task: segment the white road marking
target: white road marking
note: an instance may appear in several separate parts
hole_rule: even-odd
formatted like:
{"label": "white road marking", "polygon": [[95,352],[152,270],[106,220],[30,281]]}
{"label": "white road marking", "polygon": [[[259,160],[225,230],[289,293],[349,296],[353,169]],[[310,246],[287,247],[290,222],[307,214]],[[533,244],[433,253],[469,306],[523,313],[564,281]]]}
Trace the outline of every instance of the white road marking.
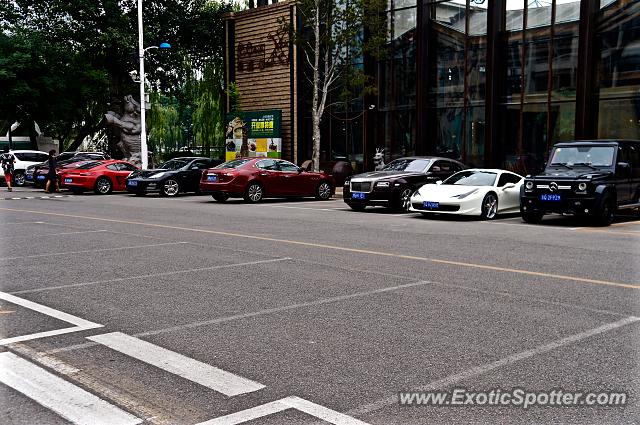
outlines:
{"label": "white road marking", "polygon": [[52,253],[31,255],[18,256],[14,257],[0,257],[0,260],[11,260],[31,258],[37,258],[53,256],[60,256],[78,254],[100,252],[104,252],[122,250],[133,249],[137,249],[162,246],[183,244],[187,244],[189,242],[169,242],[165,243],[152,244],[129,246],[110,248],[87,250],[72,251]]}
{"label": "white road marking", "polygon": [[[631,316],[619,321],[610,323],[539,346],[531,349],[516,353],[498,360],[471,368],[462,372],[437,380],[417,388],[411,389],[412,391],[421,392],[444,389],[460,382],[492,371],[496,369],[522,361],[538,355],[544,354],[567,345],[573,344],[588,338],[640,321],[640,317]],[[347,412],[347,414],[354,415],[362,415],[377,411],[387,407],[398,403],[398,396],[395,395],[358,407]]]}
{"label": "white road marking", "polygon": [[95,323],[49,307],[21,298],[15,296],[11,294],[0,292],[0,299],[4,300],[13,304],[18,305],[57,319],[75,325],[74,327],[66,328],[20,336],[0,339],[0,346],[22,341],[30,340],[73,332],[103,327],[103,325]]}
{"label": "white road marking", "polygon": [[104,334],[87,337],[91,341],[97,342],[119,352],[169,372],[217,391],[229,397],[256,391],[266,387],[264,385],[212,366],[134,337],[118,332]]}
{"label": "white road marking", "polygon": [[44,224],[44,222],[40,221],[28,221],[26,222],[6,222],[0,223],[0,225],[13,225],[30,224]]}
{"label": "white road marking", "polygon": [[107,283],[121,282],[138,279],[176,275],[180,275],[185,273],[189,273],[227,268],[262,264],[282,261],[291,260],[289,257],[240,263],[227,264],[208,267],[188,269],[176,270],[165,272],[151,274],[128,276],[126,277],[87,282],[38,288],[10,292],[13,294],[18,294],[42,292],[47,291],[100,284]]}
{"label": "white road marking", "polygon": [[108,232],[108,230],[86,230],[84,231],[65,232],[59,233],[42,234],[30,235],[19,235],[7,237],[1,237],[0,239],[4,240],[8,239],[25,238],[34,238],[39,237],[54,236],[69,235],[76,234],[95,233],[99,233]]}
{"label": "white road marking", "polygon": [[295,396],[291,396],[285,398],[231,414],[204,422],[196,425],[235,425],[244,423],[253,420],[289,409],[295,409],[317,418],[335,425],[368,425],[367,423],[317,404]]}
{"label": "white road marking", "polygon": [[142,420],[118,408],[94,395],[35,365],[9,352],[0,353],[0,382],[12,388],[75,424],[98,425],[129,425],[140,424]]}
{"label": "white road marking", "polygon": [[328,208],[317,208],[307,207],[287,206],[269,206],[267,207],[274,208],[294,209],[305,210],[324,211],[333,211],[336,209]]}

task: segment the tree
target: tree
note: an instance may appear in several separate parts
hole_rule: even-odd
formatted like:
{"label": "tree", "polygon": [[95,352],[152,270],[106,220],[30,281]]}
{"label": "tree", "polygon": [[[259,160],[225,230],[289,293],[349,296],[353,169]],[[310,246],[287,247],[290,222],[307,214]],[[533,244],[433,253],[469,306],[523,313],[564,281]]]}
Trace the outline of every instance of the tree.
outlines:
{"label": "tree", "polygon": [[368,54],[378,58],[382,56],[387,33],[384,15],[385,2],[381,0],[297,0],[298,10],[302,18],[302,28],[292,34],[292,38],[300,48],[306,61],[305,73],[311,85],[312,95],[311,109],[313,150],[312,157],[314,170],[319,170],[320,145],[321,137],[320,126],[331,91],[341,89],[340,97],[344,99],[351,97],[357,97],[373,89],[362,68],[355,66],[356,62],[362,62],[363,55]]}
{"label": "tree", "polygon": [[206,153],[209,157],[212,147],[219,154],[224,143],[224,131],[223,133],[224,120],[222,102],[222,79],[217,68],[213,64],[205,67],[202,78],[198,85],[198,93],[193,114],[193,121],[195,134],[197,143],[206,149]]}

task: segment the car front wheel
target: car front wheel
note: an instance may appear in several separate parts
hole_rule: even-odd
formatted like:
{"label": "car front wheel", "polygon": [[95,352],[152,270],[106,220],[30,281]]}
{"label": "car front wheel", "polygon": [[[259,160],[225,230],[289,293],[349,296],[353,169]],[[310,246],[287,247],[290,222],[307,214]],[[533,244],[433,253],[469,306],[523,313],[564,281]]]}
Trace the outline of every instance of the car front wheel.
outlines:
{"label": "car front wheel", "polygon": [[172,197],[170,196],[175,196],[179,193],[180,189],[179,184],[176,180],[172,179],[168,179],[162,184],[161,193],[162,195]]}
{"label": "car front wheel", "polygon": [[613,222],[615,211],[615,202],[612,196],[607,194],[603,197],[599,207],[594,213],[594,220],[596,225],[601,226],[609,226]]}
{"label": "car front wheel", "polygon": [[264,194],[262,186],[258,183],[250,183],[246,190],[244,198],[246,202],[256,203],[262,200]]}
{"label": "car front wheel", "polygon": [[95,188],[94,190],[96,194],[104,195],[109,194],[112,192],[112,184],[110,180],[108,178],[104,177],[100,177],[96,182]]}
{"label": "car front wheel", "polygon": [[331,187],[329,183],[325,182],[321,182],[318,186],[316,192],[316,199],[321,200],[327,200],[332,197],[331,196]]}
{"label": "car front wheel", "polygon": [[411,204],[410,199],[414,189],[408,188],[403,188],[399,193],[397,199],[394,200],[393,209],[400,212],[408,212]]}
{"label": "car front wheel", "polygon": [[496,195],[492,193],[488,193],[485,197],[482,202],[481,211],[481,218],[489,220],[495,218],[497,214],[498,208],[498,200]]}
{"label": "car front wheel", "polygon": [[23,172],[17,172],[14,174],[13,181],[14,185],[20,187],[25,185],[25,176]]}

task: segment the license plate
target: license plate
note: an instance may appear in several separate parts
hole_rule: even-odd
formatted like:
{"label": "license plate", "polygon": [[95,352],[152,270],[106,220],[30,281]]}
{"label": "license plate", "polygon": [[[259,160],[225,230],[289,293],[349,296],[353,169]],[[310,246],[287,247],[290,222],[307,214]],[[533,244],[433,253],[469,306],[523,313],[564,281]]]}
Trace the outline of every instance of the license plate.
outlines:
{"label": "license plate", "polygon": [[72,183],[72,179],[70,178],[65,178],[64,181],[64,183]]}
{"label": "license plate", "polygon": [[426,209],[434,210],[435,209],[439,209],[439,202],[425,201],[423,203],[423,207]]}
{"label": "license plate", "polygon": [[561,201],[561,195],[559,194],[541,194],[540,196],[540,200],[543,201],[557,202]]}
{"label": "license plate", "polygon": [[352,199],[365,200],[366,198],[366,194],[364,193],[359,192],[355,192],[351,194]]}
{"label": "license plate", "polygon": [[33,176],[31,175],[26,175],[25,178],[27,180],[33,180]]}
{"label": "license plate", "polygon": [[207,181],[210,182],[216,182],[217,180],[217,175],[208,175],[207,177]]}
{"label": "license plate", "polygon": [[45,176],[43,175],[38,175],[37,178],[39,180],[45,180]]}
{"label": "license plate", "polygon": [[138,184],[138,182],[137,181],[129,180],[128,182],[127,180],[127,185],[130,186],[137,186]]}

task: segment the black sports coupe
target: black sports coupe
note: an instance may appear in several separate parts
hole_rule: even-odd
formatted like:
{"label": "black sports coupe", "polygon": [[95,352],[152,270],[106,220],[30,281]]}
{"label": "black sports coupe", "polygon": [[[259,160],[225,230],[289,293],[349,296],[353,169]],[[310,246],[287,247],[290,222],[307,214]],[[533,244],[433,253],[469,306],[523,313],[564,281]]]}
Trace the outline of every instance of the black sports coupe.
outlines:
{"label": "black sports coupe", "polygon": [[400,157],[387,164],[379,171],[368,172],[349,177],[345,180],[343,190],[343,199],[353,210],[362,211],[369,205],[390,207],[398,211],[408,211],[411,195],[422,185],[445,179],[456,172],[467,168],[463,163],[447,158],[428,156]]}
{"label": "black sports coupe", "polygon": [[180,193],[191,192],[199,192],[199,184],[203,171],[222,163],[222,161],[203,157],[181,157],[172,159],[160,165],[158,168],[154,169],[135,171],[127,178],[126,188],[128,192],[140,195],[150,192],[158,192],[164,196],[175,196]]}

